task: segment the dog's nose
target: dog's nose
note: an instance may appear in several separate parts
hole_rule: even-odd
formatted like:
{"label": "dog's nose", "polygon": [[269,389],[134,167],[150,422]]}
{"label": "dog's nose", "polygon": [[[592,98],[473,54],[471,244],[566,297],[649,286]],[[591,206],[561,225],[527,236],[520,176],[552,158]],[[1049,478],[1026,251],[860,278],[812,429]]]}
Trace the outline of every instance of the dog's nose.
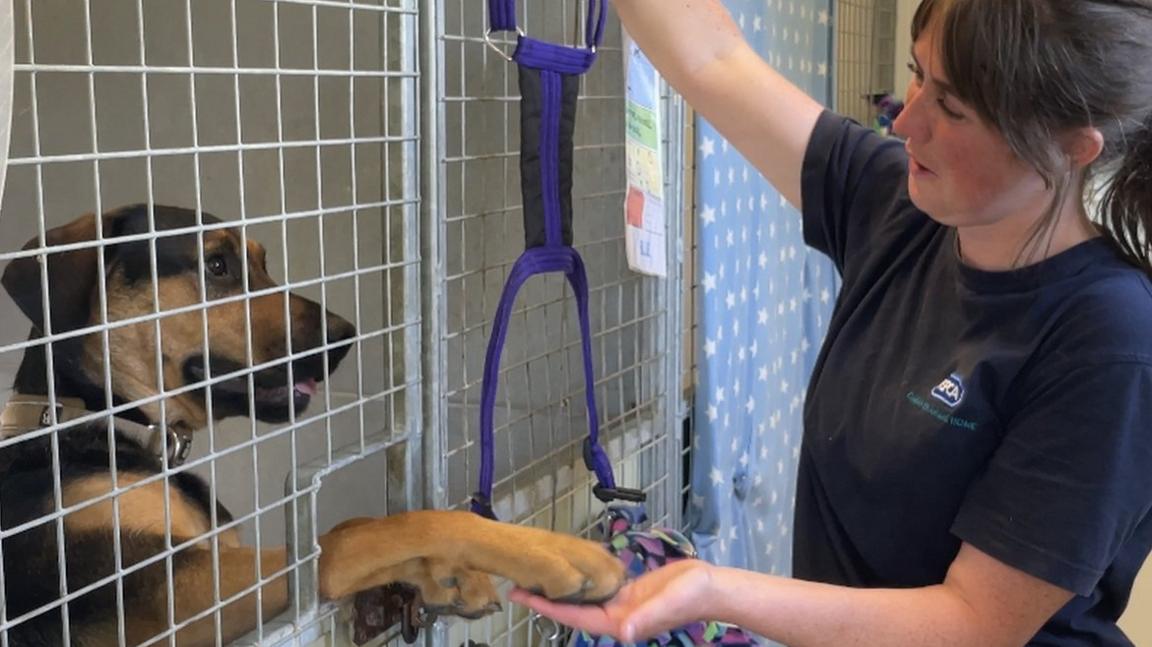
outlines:
{"label": "dog's nose", "polygon": [[355,337],[356,333],[355,326],[340,316],[328,312],[327,319],[327,332],[328,336],[327,343],[331,345],[338,345],[329,350],[329,363],[333,371],[348,353],[352,344],[341,344]]}

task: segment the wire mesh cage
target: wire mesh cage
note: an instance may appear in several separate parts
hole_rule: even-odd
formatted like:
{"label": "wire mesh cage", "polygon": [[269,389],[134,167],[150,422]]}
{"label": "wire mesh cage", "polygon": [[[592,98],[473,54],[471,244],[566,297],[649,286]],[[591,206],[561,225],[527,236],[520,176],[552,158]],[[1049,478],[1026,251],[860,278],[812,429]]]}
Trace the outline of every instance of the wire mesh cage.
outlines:
{"label": "wire mesh cage", "polygon": [[[350,641],[347,607],[321,603],[317,592],[318,536],[343,520],[422,507],[458,508],[475,486],[477,403],[488,326],[507,270],[521,248],[515,70],[483,44],[484,3],[466,0],[13,0],[16,56],[10,158],[0,217],[0,267],[23,267],[0,297],[0,382],[15,384],[10,403],[27,396],[40,418],[0,438],[0,469],[36,454],[42,509],[0,501],[0,554],[3,558],[0,645],[16,644],[37,631],[57,642],[302,644]],[[624,194],[624,68],[617,26],[581,86],[575,157],[576,242],[590,270],[597,387],[606,444],[621,482],[645,489],[655,523],[678,524],[681,296],[676,262],[667,281],[634,275],[624,261],[621,206]],[[519,298],[501,374],[497,422],[497,511],[504,520],[588,535],[600,506],[592,497],[578,449],[586,431],[574,306],[560,279],[531,281]],[[477,623],[438,624],[433,643],[530,641],[524,615],[512,611]],[[526,30],[539,38],[575,43],[580,2],[520,3]],[[677,213],[682,178],[679,103],[666,96],[668,212]],[[94,519],[109,523],[97,571],[85,574],[70,561],[76,532]],[[156,473],[136,470],[111,430],[159,447]],[[181,567],[199,558],[207,593],[197,606],[182,605]],[[80,481],[69,451],[87,441],[117,449],[83,465]],[[42,549],[35,596],[28,592],[22,552],[30,543]],[[147,531],[159,539],[145,549],[124,540],[149,519],[142,507],[161,511]],[[160,605],[160,621],[146,627],[133,622],[134,604]],[[148,427],[159,420],[171,431],[196,428],[187,456],[177,456],[186,436]],[[116,610],[93,627],[83,615],[100,603]],[[671,218],[670,259],[679,254],[678,221]],[[181,517],[194,498],[205,518]]]}
{"label": "wire mesh cage", "polygon": [[838,0],[835,4],[836,24],[835,49],[836,110],[864,125],[873,126],[878,113],[877,101],[896,92],[895,81],[896,0]]}
{"label": "wire mesh cage", "polygon": [[[36,395],[58,406],[81,389],[91,414],[3,441],[6,460],[39,438],[51,443],[49,510],[37,520],[14,526],[12,510],[4,510],[3,549],[33,534],[51,541],[58,567],[43,585],[51,602],[27,609],[31,595],[15,589],[15,548],[5,551],[7,603],[0,627],[3,643],[55,623],[62,643],[81,642],[85,628],[69,626],[97,596],[113,595],[119,612],[98,629],[122,643],[148,639],[171,643],[179,631],[205,632],[218,643],[234,638],[225,613],[254,599],[246,640],[268,642],[332,629],[334,609],[320,606],[315,595],[316,536],[341,519],[409,508],[420,501],[420,334],[418,242],[416,9],[413,2],[50,0],[15,0],[16,54],[11,156],[0,221],[0,263],[85,255],[72,276],[35,275],[16,289],[41,291],[50,310],[65,312],[63,283],[76,281],[78,296],[93,298],[79,322],[63,325],[52,315],[42,337],[26,340],[29,320],[7,299],[0,314],[0,380],[50,387]],[[132,528],[134,505],[160,488],[167,516],[187,491],[178,486],[191,473],[205,479],[207,496],[228,508],[187,537],[168,516],[160,546],[139,563],[130,564],[116,535],[109,569],[77,588],[78,569],[65,574],[65,528],[109,507],[118,528]],[[175,425],[200,426],[186,463],[140,479],[112,460],[104,487],[77,488],[57,454],[78,441],[85,422],[128,427],[141,415]],[[219,591],[229,565],[222,555],[233,534],[250,546],[289,546],[286,563],[265,571],[254,558],[255,578],[234,595]],[[211,551],[212,599],[195,610],[175,608],[173,565],[207,544]],[[163,584],[168,623],[145,636],[133,634],[124,606],[141,602],[131,587],[155,575]],[[86,235],[59,229],[85,213],[106,214]],[[289,579],[293,593],[286,604],[268,604],[272,586]],[[233,282],[204,280],[219,263],[232,264]],[[340,328],[322,309],[345,319],[356,332]],[[287,293],[318,304],[311,314]],[[283,406],[311,395],[309,408]],[[28,362],[33,354],[48,358],[44,367]],[[286,418],[273,425],[256,418]],[[97,287],[85,294],[85,277]]]}

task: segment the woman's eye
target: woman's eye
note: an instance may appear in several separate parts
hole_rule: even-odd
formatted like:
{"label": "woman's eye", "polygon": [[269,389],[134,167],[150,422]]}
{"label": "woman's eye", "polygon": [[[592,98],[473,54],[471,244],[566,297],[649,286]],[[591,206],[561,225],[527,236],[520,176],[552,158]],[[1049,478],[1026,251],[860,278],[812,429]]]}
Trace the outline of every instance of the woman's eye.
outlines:
{"label": "woman's eye", "polygon": [[921,71],[918,66],[911,62],[908,62],[906,65],[908,70],[910,71],[918,83],[923,83],[923,75]]}
{"label": "woman's eye", "polygon": [[227,265],[225,261],[222,257],[217,256],[211,258],[206,261],[205,266],[206,270],[212,275],[218,277],[225,276],[227,273]]}
{"label": "woman's eye", "polygon": [[964,116],[958,112],[954,110],[950,109],[945,101],[944,97],[940,97],[937,101],[939,106],[942,110],[949,118],[958,120]]}

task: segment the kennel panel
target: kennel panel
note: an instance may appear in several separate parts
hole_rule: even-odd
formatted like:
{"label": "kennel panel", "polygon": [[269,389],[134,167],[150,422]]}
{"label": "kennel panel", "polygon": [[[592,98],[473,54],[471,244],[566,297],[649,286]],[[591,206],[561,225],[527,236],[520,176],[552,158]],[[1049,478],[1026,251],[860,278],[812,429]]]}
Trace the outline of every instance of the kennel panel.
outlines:
{"label": "kennel panel", "polygon": [[[519,169],[519,94],[516,68],[485,43],[486,6],[470,0],[438,0],[426,3],[425,51],[435,65],[424,79],[425,123],[436,127],[435,137],[426,142],[425,223],[426,298],[425,336],[434,347],[425,360],[431,505],[464,508],[477,484],[479,461],[479,402],[485,353],[496,305],[509,269],[524,248]],[[625,189],[624,127],[624,65],[619,24],[610,15],[605,42],[591,71],[581,79],[575,136],[573,192],[575,245],[587,263],[597,398],[604,442],[621,485],[645,489],[654,523],[678,524],[680,475],[677,420],[683,409],[678,388],[680,307],[678,218],[669,216],[669,279],[652,279],[630,271],[625,258],[622,209]],[[495,418],[495,510],[500,519],[590,536],[602,504],[593,497],[580,449],[587,432],[579,333],[573,296],[562,276],[531,278],[517,298],[501,363]],[[517,2],[521,26],[532,37],[571,45],[582,42],[585,2]],[[513,608],[482,621],[439,625],[436,644],[462,644],[468,640],[491,645],[523,644],[536,641],[522,608]],[[681,116],[679,101],[665,95],[666,188],[670,215],[682,207]],[[505,53],[516,45],[499,33],[492,38]]]}
{"label": "kennel panel", "polygon": [[[344,518],[414,508],[422,498],[419,275],[417,155],[417,12],[415,0],[83,0],[15,0],[16,56],[10,168],[0,216],[0,264],[53,251],[42,246],[44,232],[89,212],[101,213],[129,203],[170,204],[218,215],[222,225],[201,221],[177,232],[149,230],[138,237],[149,247],[152,274],[157,272],[156,251],[177,235],[193,235],[197,250],[224,224],[267,247],[267,269],[283,289],[245,290],[228,301],[247,306],[238,326],[226,330],[212,322],[207,293],[173,306],[154,289],[139,315],[127,320],[108,310],[107,290],[100,288],[93,325],[29,342],[27,321],[6,295],[0,297],[0,378],[7,389],[25,352],[84,336],[94,338],[101,367],[123,353],[141,353],[145,366],[162,367],[171,323],[192,317],[194,337],[240,336],[248,358],[253,357],[252,299],[289,290],[315,300],[354,323],[358,329],[348,356],[305,410],[281,425],[236,418],[211,423],[197,435],[189,461],[156,477],[166,487],[180,472],[198,473],[236,518],[230,524],[214,516],[206,539],[213,545],[215,581],[220,581],[219,534],[235,528],[247,544],[291,546],[288,568],[261,577],[289,576],[295,591],[289,608],[277,618],[265,617],[243,642],[298,643],[347,629],[335,609],[318,604],[314,588],[317,535]],[[155,379],[154,394],[125,402],[113,401],[111,369],[99,379],[105,406],[83,419],[99,422],[145,404],[170,413],[174,399],[230,380],[253,383],[256,372],[287,362],[268,361],[188,384]],[[63,519],[87,505],[110,500],[114,507],[144,484],[122,483],[99,498],[63,505],[57,468],[53,510],[37,522],[61,536]],[[49,613],[64,618],[86,591],[72,591],[62,576],[57,601],[16,617],[0,616],[0,643],[16,627]],[[78,426],[67,422],[1,444],[0,451],[41,435],[63,444]],[[96,583],[111,585],[122,604],[125,577],[145,566],[123,564],[116,543],[116,571]],[[172,588],[171,563],[184,546],[170,538],[155,562],[164,564],[168,589]],[[112,346],[109,341],[127,329],[151,331],[142,346]],[[177,619],[170,604],[170,626],[154,637],[159,644],[174,643],[174,630],[194,619]],[[234,596],[198,613],[220,629],[220,611]],[[0,530],[0,548],[21,529]],[[101,253],[94,271],[102,277],[109,270]],[[116,632],[124,639],[123,609],[115,620]],[[41,240],[25,253],[20,247],[31,238]],[[65,642],[76,637],[64,621]],[[77,245],[104,248],[100,240]],[[246,591],[263,595],[257,583]]]}
{"label": "kennel panel", "polygon": [[871,127],[877,114],[877,109],[872,105],[871,97],[897,93],[895,78],[896,0],[837,0],[835,7],[835,110]]}

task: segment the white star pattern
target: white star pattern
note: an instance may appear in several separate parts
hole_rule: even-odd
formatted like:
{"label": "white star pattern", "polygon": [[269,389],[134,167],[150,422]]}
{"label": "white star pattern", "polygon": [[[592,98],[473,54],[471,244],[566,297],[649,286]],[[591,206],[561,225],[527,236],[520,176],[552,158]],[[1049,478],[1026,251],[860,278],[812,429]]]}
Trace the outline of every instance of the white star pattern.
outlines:
{"label": "white star pattern", "polygon": [[701,211],[700,218],[705,227],[716,222],[716,214],[714,209],[710,206],[705,206]]}
{"label": "white star pattern", "polygon": [[705,272],[704,278],[702,282],[706,294],[716,289],[716,284],[717,278],[715,275]]}
{"label": "white star pattern", "polygon": [[719,468],[713,468],[710,475],[711,480],[714,485],[720,486],[724,483],[725,479],[723,474]]}
{"label": "white star pattern", "polygon": [[709,137],[705,137],[701,139],[700,150],[701,157],[706,160],[710,157],[715,154],[715,140]]}
{"label": "white star pattern", "polygon": [[[700,339],[703,349],[696,368],[697,391],[691,502],[698,525],[690,530],[708,535],[696,543],[703,559],[787,576],[791,560],[790,535],[805,386],[836,295],[838,276],[828,259],[804,245],[800,214],[708,122],[699,119],[696,129],[698,270]],[[757,53],[818,100],[827,100],[832,17],[826,0],[723,0]]]}

